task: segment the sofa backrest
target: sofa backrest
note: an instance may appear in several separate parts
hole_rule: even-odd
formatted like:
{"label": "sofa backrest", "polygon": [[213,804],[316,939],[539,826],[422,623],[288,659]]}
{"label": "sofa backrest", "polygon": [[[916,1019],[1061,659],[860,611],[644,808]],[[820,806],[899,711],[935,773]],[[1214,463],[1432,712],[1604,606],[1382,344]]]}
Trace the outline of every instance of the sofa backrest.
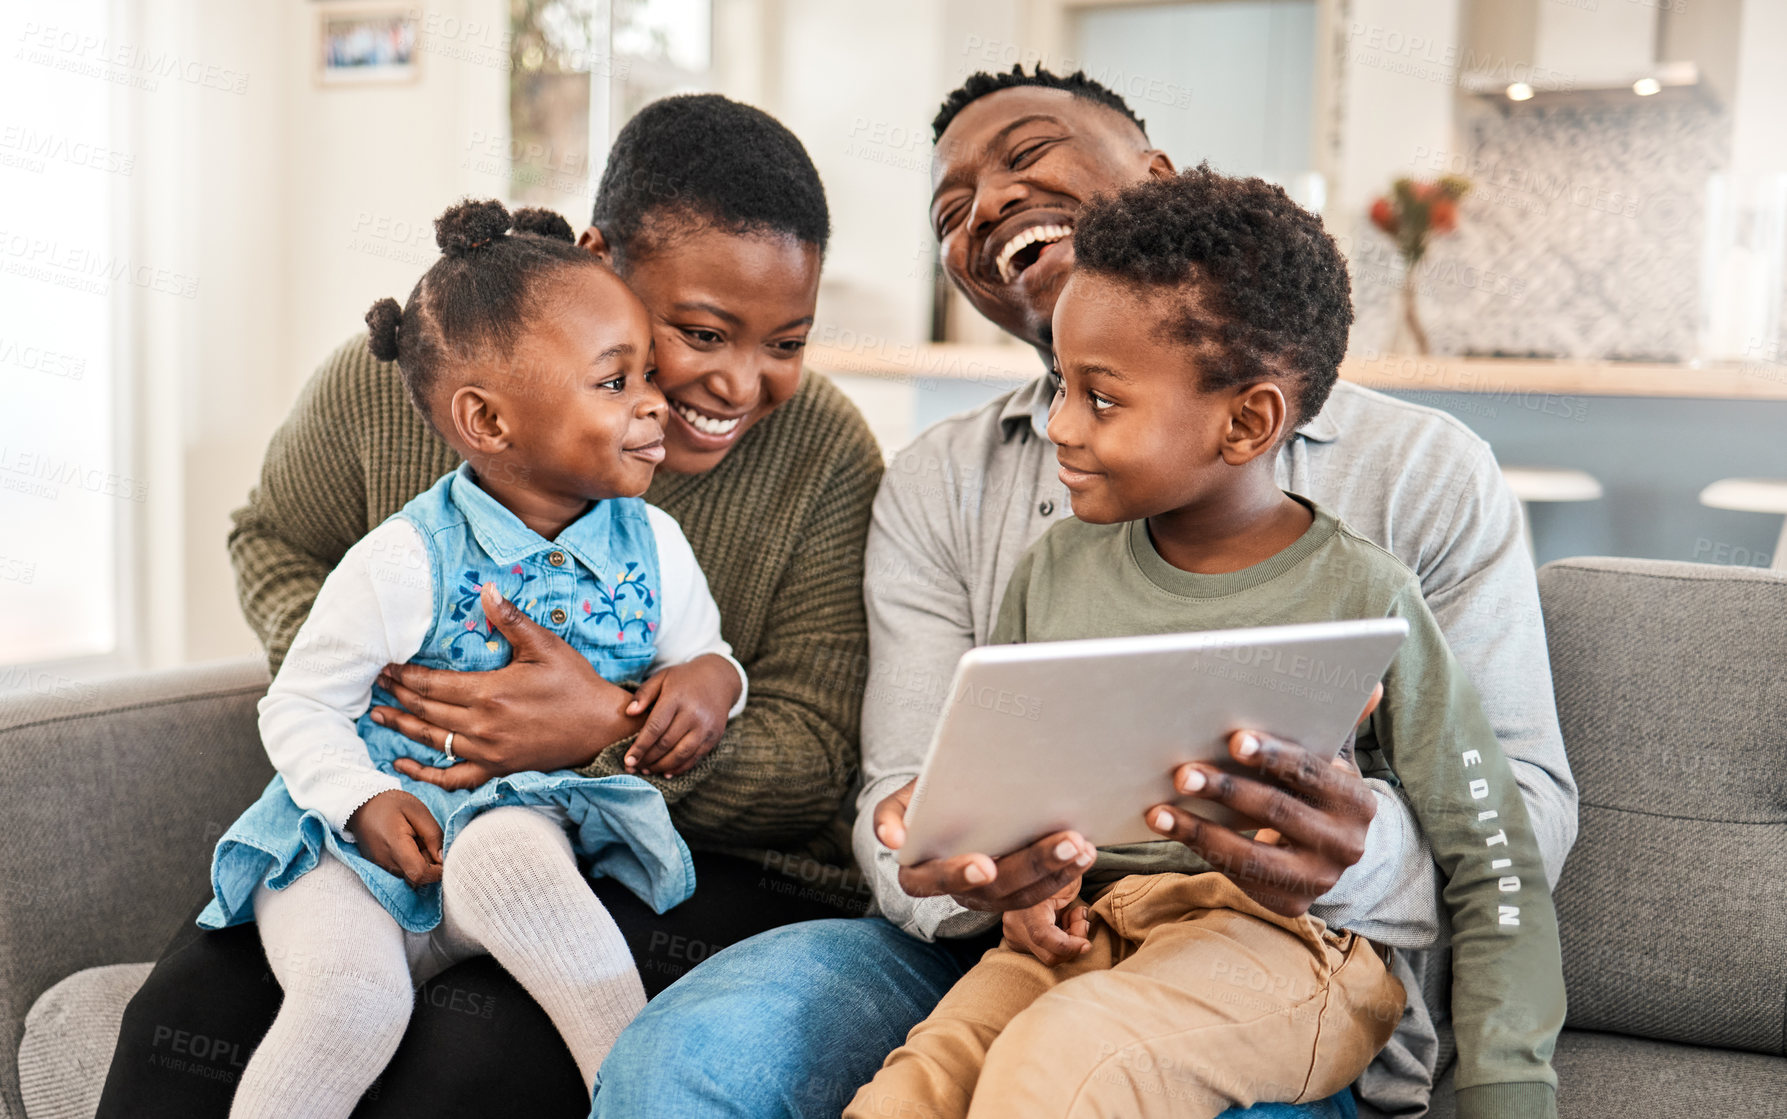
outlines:
{"label": "sofa backrest", "polygon": [[1785,1048],[1783,1009],[1787,1004],[1787,578],[1756,569],[1625,559],[1578,558],[1548,564],[1538,573],[1563,736],[1580,790],[1580,833],[1556,891],[1571,1027],[1781,1054]]}

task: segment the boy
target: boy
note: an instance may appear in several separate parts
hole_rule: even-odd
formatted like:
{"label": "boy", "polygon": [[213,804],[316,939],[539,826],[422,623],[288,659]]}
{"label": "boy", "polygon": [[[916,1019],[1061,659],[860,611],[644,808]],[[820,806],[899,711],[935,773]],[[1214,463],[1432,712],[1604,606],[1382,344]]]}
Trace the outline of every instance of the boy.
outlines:
{"label": "boy", "polygon": [[[1555,1116],[1551,1052],[1564,1015],[1556,921],[1526,809],[1493,733],[1406,567],[1316,506],[1276,488],[1273,453],[1299,424],[1318,414],[1336,378],[1352,316],[1344,262],[1316,219],[1263,181],[1227,179],[1204,168],[1144,182],[1087,206],[1074,233],[1075,270],[1053,312],[1054,346],[1061,383],[1048,426],[1077,520],[1056,525],[1021,561],[1007,589],[994,641],[1053,640],[1388,616],[1407,618],[1411,635],[1386,676],[1384,702],[1359,732],[1359,757],[1371,773],[1403,783],[1441,870],[1452,935],[1460,1117]],[[1379,950],[1358,936],[1267,910],[1174,842],[1102,849],[1082,880],[1038,906],[1005,915],[1005,941],[963,979],[858,1095],[848,1114],[885,1114],[890,1104],[918,1104],[920,1114],[986,1116],[1112,1114],[1213,1116],[1232,1105],[1321,1099],[1349,1085],[1392,1033],[1405,997]],[[1190,820],[1165,804],[1146,813],[1154,831],[1182,835]],[[1179,777],[1185,793],[1227,779],[1215,767],[1185,766]],[[1238,864],[1274,836],[1265,830],[1227,854]]]}

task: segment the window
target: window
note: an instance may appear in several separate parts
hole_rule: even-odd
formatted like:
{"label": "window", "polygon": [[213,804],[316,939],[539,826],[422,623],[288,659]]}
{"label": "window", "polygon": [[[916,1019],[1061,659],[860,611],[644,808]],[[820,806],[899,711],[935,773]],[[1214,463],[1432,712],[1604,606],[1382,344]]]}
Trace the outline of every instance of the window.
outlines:
{"label": "window", "polygon": [[10,56],[0,76],[0,187],[8,217],[0,219],[0,377],[6,407],[0,409],[0,619],[0,691],[38,686],[45,662],[85,662],[122,654],[126,640],[123,547],[135,508],[149,497],[146,482],[131,475],[121,440],[119,369],[113,355],[128,294],[158,277],[121,251],[115,215],[136,161],[120,144],[116,104],[135,75],[113,52],[93,46],[114,43],[107,0],[64,0],[49,20],[13,17],[4,31]]}
{"label": "window", "polygon": [[[595,188],[589,169],[600,168],[610,137],[643,105],[668,94],[706,89],[712,60],[712,0],[612,0],[612,26],[603,24],[603,7],[595,0],[510,0],[510,54],[511,198],[517,202],[557,209],[577,226],[586,219]],[[592,103],[600,119],[592,121]]]}
{"label": "window", "polygon": [[549,207],[565,212],[574,225],[587,218],[585,200],[594,194],[589,180],[591,81],[602,81],[608,68],[601,34],[596,24],[596,0],[511,0],[510,54],[511,198],[518,202]]}
{"label": "window", "polygon": [[712,0],[616,0],[614,7],[613,50],[618,61],[613,88],[613,126],[615,130],[647,103],[674,93],[706,91],[712,63]]}

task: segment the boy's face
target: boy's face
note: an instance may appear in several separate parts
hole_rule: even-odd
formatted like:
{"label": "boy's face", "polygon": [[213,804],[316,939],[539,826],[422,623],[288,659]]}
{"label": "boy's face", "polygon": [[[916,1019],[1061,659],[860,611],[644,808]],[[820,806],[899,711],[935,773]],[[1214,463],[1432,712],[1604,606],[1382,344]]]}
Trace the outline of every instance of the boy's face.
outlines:
{"label": "boy's face", "polygon": [[644,306],[607,267],[576,267],[549,282],[544,303],[532,312],[526,331],[514,347],[509,377],[493,379],[486,393],[504,427],[508,444],[499,463],[473,462],[481,476],[492,474],[558,500],[585,501],[643,494],[664,456],[665,397],[646,376],[652,369],[652,333]]}
{"label": "boy's face", "polygon": [[1217,500],[1234,471],[1259,453],[1236,455],[1235,407],[1245,388],[1203,391],[1191,348],[1161,336],[1159,325],[1183,312],[1172,293],[1143,290],[1091,273],[1076,270],[1063,289],[1053,314],[1054,353],[1063,384],[1051,408],[1048,435],[1056,445],[1061,479],[1070,492],[1074,515],[1085,522],[1105,524],[1137,520]]}

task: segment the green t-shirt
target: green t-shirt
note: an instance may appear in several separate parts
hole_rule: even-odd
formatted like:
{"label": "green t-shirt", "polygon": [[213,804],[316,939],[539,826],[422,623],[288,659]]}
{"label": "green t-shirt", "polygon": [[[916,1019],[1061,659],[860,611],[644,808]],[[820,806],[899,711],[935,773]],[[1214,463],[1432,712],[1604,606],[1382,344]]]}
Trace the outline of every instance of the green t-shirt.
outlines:
{"label": "green t-shirt", "polygon": [[[1362,771],[1401,784],[1446,882],[1442,892],[1452,929],[1453,972],[1452,1015],[1459,1051],[1458,1085],[1490,1088],[1473,1093],[1473,1113],[1526,1117],[1555,1112],[1555,1077],[1549,1062],[1566,1012],[1557,924],[1543,866],[1518,787],[1481,706],[1424,602],[1417,577],[1389,553],[1349,529],[1323,508],[1304,501],[1315,511],[1312,526],[1292,545],[1261,564],[1228,574],[1195,574],[1173,567],[1156,552],[1144,522],[1100,526],[1072,520],[1054,525],[1021,559],[1010,580],[992,641],[1010,643],[1166,633],[1387,617],[1406,618],[1410,634],[1386,674],[1384,702],[1358,733],[1357,756]],[[1206,866],[1179,843],[1161,842],[1103,849],[1088,879],[1106,881],[1119,874],[1202,871]]]}

